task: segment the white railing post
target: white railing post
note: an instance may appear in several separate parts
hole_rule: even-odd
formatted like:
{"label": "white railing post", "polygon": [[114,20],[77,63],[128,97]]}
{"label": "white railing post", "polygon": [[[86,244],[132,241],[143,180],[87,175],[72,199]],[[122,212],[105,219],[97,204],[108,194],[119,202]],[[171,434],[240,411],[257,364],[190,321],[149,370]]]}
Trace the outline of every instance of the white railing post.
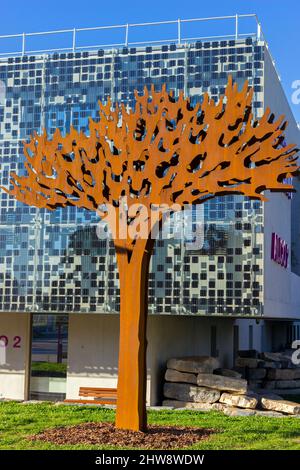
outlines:
{"label": "white railing post", "polygon": [[179,17],[178,19],[178,45],[182,44],[181,43],[181,21]]}
{"label": "white railing post", "polygon": [[72,49],[74,53],[76,49],[76,28],[74,28],[73,30],[72,45]]}
{"label": "white railing post", "polygon": [[258,21],[257,26],[257,39],[260,40],[261,38],[261,25]]}
{"label": "white railing post", "polygon": [[235,17],[235,38],[237,41],[238,37],[238,14],[236,14]]}
{"label": "white railing post", "polygon": [[25,41],[26,35],[23,31],[22,36],[22,56],[24,56],[25,52]]}
{"label": "white railing post", "polygon": [[127,22],[126,26],[125,35],[125,44],[126,48],[128,45],[128,41],[129,29],[129,25]]}

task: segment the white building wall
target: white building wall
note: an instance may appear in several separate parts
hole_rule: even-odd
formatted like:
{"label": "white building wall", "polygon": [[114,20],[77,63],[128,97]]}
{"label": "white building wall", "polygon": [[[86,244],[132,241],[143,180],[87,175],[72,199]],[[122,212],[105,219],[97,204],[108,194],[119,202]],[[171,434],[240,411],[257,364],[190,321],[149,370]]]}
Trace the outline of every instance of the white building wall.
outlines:
{"label": "white building wall", "polygon": [[72,399],[78,398],[79,387],[83,386],[88,387],[108,387],[113,388],[117,386],[118,347],[119,325],[119,319],[118,315],[91,315],[69,314],[69,320],[68,343],[68,363],[66,397]]}
{"label": "white building wall", "polygon": [[[25,399],[27,396],[27,382],[26,377],[28,376],[29,362],[30,320],[30,313],[19,314],[5,313],[0,315],[0,345],[0,398],[19,399]],[[8,342],[6,348],[4,345],[7,337]]]}
{"label": "white building wall", "polygon": [[[268,200],[264,205],[264,317],[297,319],[300,315],[300,277],[291,272],[292,233],[291,228],[294,218],[299,218],[296,206],[292,213],[292,204],[295,205],[296,197],[300,197],[295,195],[293,200],[288,199],[285,194],[265,192]],[[264,81],[264,108],[270,107],[276,118],[283,114],[289,123],[286,133],[286,139],[288,143],[293,143],[300,146],[300,133],[273,64],[267,48],[266,47],[265,52]],[[271,258],[271,240],[272,232],[274,232],[287,242],[289,249],[289,263],[287,269],[274,262]],[[297,189],[299,185],[299,178],[294,178],[293,182]],[[298,251],[300,246],[300,235],[297,248]],[[293,247],[293,253],[295,254],[295,247]]]}
{"label": "white building wall", "polygon": [[[235,323],[239,328],[239,350],[246,349],[255,349],[258,351],[263,351],[263,342],[264,324],[264,320],[254,319],[238,319]],[[250,343],[250,325],[252,328],[252,346]]]}

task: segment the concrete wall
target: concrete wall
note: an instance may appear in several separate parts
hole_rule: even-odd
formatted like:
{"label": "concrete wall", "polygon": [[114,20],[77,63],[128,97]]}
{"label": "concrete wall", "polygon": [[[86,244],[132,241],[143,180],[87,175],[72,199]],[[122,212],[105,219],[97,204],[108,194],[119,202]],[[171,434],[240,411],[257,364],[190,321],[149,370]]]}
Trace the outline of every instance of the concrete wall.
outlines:
{"label": "concrete wall", "polygon": [[[239,328],[239,349],[255,349],[259,351],[263,351],[263,347],[264,321],[257,319],[238,319],[235,323]],[[250,343],[250,325],[252,328],[252,346]]]}
{"label": "concrete wall", "polygon": [[[300,224],[298,224],[300,202],[298,190],[297,196],[293,195],[293,200],[288,199],[285,194],[265,192],[269,200],[264,205],[264,317],[281,318],[299,318],[300,314],[300,277],[293,273],[291,267],[291,253],[293,247],[293,260],[296,252],[300,251]],[[266,47],[265,52],[264,81],[264,108],[269,107],[275,115],[277,117],[284,114],[289,123],[286,133],[286,137],[287,143],[292,143],[300,145],[300,133],[275,69],[268,51]],[[286,269],[270,259],[271,247],[271,236],[273,231],[288,243],[290,253],[288,269]],[[299,232],[297,246],[294,245],[295,233],[297,226]],[[294,178],[293,183],[297,190],[299,185],[299,178]],[[293,224],[293,230],[290,229]]]}
{"label": "concrete wall", "polygon": [[[211,351],[210,336],[210,326],[217,326],[217,348],[222,359],[222,366],[232,367],[233,353],[233,327],[234,319],[229,319],[173,316],[161,315],[150,315],[148,323],[148,341],[147,364],[148,368],[147,393],[147,402],[156,405],[161,399],[163,379],[166,362],[170,357],[194,355],[210,355]],[[70,314],[69,326],[68,366],[67,381],[67,398],[78,398],[79,386],[108,387],[117,387],[119,320],[118,315],[90,315]]]}
{"label": "concrete wall", "polygon": [[67,383],[66,394],[67,398],[78,398],[79,386],[94,387],[116,387],[117,383],[118,338],[119,334],[119,319],[118,315],[111,314],[105,315],[91,315],[69,314],[69,321],[68,344],[68,360]]}
{"label": "concrete wall", "polygon": [[26,374],[28,374],[29,360],[30,324],[30,313],[18,314],[9,313],[0,315],[0,337],[5,336],[8,340],[7,347],[4,347],[4,341],[2,337],[2,343],[0,346],[0,398],[21,399],[27,398],[27,385]]}
{"label": "concrete wall", "polygon": [[[273,351],[275,352],[281,350],[290,345],[287,345],[287,334],[288,328],[292,323],[292,322],[281,320],[252,320],[237,320],[236,323],[239,327],[240,349],[255,349],[258,351]],[[249,339],[249,327],[252,326],[253,332],[253,341],[252,346],[250,346]]]}

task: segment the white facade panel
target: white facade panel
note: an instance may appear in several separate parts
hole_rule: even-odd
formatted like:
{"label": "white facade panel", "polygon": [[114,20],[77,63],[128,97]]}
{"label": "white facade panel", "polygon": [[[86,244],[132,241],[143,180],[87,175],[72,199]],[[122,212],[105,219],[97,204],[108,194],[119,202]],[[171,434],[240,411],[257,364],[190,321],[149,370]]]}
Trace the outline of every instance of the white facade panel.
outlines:
{"label": "white facade panel", "polygon": [[[292,259],[294,260],[300,249],[300,235],[296,247],[294,244],[294,239],[291,226],[295,226],[295,219],[299,219],[299,205],[297,203],[299,196],[296,192],[291,200],[284,194],[266,193],[268,200],[264,205],[264,317],[288,319],[296,319],[300,317],[300,277],[293,273]],[[300,132],[292,113],[288,102],[278,77],[267,48],[265,48],[264,73],[264,108],[270,107],[276,118],[283,114],[289,123],[286,133],[287,143],[293,143],[300,146]],[[289,259],[287,268],[285,268],[271,259],[271,249],[272,233],[276,233],[279,237],[287,243],[289,251]],[[300,187],[299,178],[293,178],[293,183],[297,189]]]}

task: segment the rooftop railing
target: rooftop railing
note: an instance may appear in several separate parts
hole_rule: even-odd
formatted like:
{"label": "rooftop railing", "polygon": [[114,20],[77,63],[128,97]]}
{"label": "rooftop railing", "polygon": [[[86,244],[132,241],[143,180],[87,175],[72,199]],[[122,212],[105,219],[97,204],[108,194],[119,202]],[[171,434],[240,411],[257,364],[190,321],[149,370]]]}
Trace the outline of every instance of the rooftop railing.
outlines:
{"label": "rooftop railing", "polygon": [[[68,29],[49,31],[13,34],[7,35],[0,35],[0,57],[19,56],[59,52],[72,52],[88,50],[127,47],[142,47],[148,45],[176,44],[180,45],[196,41],[237,39],[247,37],[253,37],[262,38],[261,26],[255,13],[229,16],[170,20],[166,21],[139,23],[130,23],[118,25]],[[250,20],[251,32],[244,29],[248,26]],[[151,28],[150,39],[145,39]],[[223,34],[216,34],[215,30]]]}

